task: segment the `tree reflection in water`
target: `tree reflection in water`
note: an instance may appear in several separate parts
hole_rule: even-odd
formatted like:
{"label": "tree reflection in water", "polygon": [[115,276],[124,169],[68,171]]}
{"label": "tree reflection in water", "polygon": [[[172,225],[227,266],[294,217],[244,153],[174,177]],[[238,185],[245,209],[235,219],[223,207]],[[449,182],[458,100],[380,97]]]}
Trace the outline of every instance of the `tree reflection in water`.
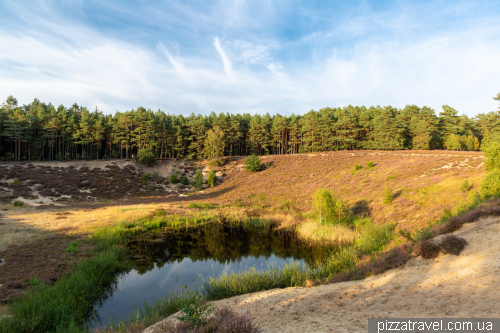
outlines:
{"label": "tree reflection in water", "polygon": [[330,253],[337,250],[336,246],[330,244],[312,243],[299,239],[294,230],[286,229],[279,229],[274,225],[266,225],[259,227],[246,228],[242,225],[238,226],[218,223],[211,223],[202,225],[175,229],[156,230],[152,232],[138,236],[129,242],[127,246],[129,259],[134,262],[134,267],[141,275],[156,267],[160,268],[169,263],[180,262],[185,258],[190,258],[193,262],[204,261],[210,259],[222,264],[240,262],[242,258],[253,257],[257,258],[262,256],[268,259],[273,253],[275,257],[286,259],[303,260],[312,268]]}

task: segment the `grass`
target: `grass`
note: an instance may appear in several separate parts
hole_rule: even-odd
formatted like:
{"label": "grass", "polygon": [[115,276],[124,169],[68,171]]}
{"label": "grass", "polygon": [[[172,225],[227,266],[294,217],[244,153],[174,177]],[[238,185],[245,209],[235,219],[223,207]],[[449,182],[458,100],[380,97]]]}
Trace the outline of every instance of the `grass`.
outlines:
{"label": "grass", "polygon": [[16,207],[20,207],[24,206],[24,202],[19,200],[15,200],[13,203],[13,206]]}
{"label": "grass", "polygon": [[320,224],[313,220],[309,220],[297,226],[297,231],[301,238],[313,241],[320,242],[327,242],[343,244],[350,243],[354,242],[359,236],[359,232],[355,229],[343,225],[323,224],[325,223]]}
{"label": "grass", "polygon": [[103,300],[111,289],[117,273],[128,268],[124,261],[124,250],[116,245],[107,245],[92,258],[75,265],[71,274],[58,280],[54,285],[37,284],[27,291],[23,298],[13,303],[9,308],[11,316],[0,321],[0,331],[4,333],[33,332],[59,332],[71,330],[76,331],[82,331],[82,325],[97,300]]}
{"label": "grass", "polygon": [[278,266],[273,265],[258,270],[254,268],[223,274],[218,277],[203,277],[203,285],[209,300],[215,300],[268,289],[298,286],[305,286],[309,280],[331,279],[339,274],[353,269],[363,255],[372,254],[383,249],[395,236],[393,225],[374,226],[368,218],[358,222],[357,226],[362,232],[357,241],[351,245],[345,246],[340,250],[331,254],[326,260],[315,268],[309,268],[294,261]]}

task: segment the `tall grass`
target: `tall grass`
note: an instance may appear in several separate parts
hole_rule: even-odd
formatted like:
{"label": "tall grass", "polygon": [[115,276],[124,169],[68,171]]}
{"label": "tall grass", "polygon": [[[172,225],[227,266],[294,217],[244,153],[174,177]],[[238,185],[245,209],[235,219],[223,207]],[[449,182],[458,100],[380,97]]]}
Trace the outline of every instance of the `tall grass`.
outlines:
{"label": "tall grass", "polygon": [[298,286],[305,286],[307,280],[318,279],[330,279],[338,274],[354,269],[361,256],[383,250],[385,246],[395,237],[394,228],[392,224],[380,226],[373,225],[370,219],[365,219],[357,223],[357,228],[361,231],[358,240],[353,244],[345,246],[336,252],[332,252],[327,259],[314,269],[293,261],[279,266],[274,265],[258,270],[254,268],[224,274],[218,277],[202,277],[203,285],[208,299],[215,300],[253,292],[271,289]]}
{"label": "tall grass", "polygon": [[355,229],[342,225],[321,224],[313,220],[309,220],[309,221],[299,224],[296,229],[298,233],[301,238],[317,242],[328,242],[332,243],[345,244],[354,242],[359,236],[359,232]]}
{"label": "tall grass", "polygon": [[118,272],[128,269],[124,259],[124,249],[112,245],[95,257],[75,265],[71,274],[57,281],[54,285],[38,284],[26,292],[24,296],[10,306],[11,317],[0,320],[0,329],[1,333],[42,332],[65,332],[69,330],[78,331],[84,329],[82,325],[93,308],[95,304],[105,299],[106,295],[111,291]]}

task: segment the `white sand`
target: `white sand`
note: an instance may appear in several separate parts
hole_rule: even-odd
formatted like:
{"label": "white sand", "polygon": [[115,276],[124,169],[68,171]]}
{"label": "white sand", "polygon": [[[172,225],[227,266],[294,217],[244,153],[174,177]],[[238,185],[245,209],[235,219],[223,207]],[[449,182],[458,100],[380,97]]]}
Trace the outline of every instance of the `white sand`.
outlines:
{"label": "white sand", "polygon": [[[412,259],[403,267],[361,281],[347,282],[308,288],[299,287],[295,288],[277,289],[233,297],[229,299],[213,302],[216,307],[228,306],[238,311],[249,311],[258,325],[266,332],[367,332],[368,318],[387,317],[393,318],[402,317],[424,318],[429,317],[500,317],[500,244],[498,237],[500,230],[500,217],[490,217],[463,226],[455,235],[465,238],[469,244],[460,256],[442,255],[432,260],[425,260],[420,257]],[[153,326],[144,331],[149,333],[153,331]],[[164,320],[174,320],[176,314]]]}

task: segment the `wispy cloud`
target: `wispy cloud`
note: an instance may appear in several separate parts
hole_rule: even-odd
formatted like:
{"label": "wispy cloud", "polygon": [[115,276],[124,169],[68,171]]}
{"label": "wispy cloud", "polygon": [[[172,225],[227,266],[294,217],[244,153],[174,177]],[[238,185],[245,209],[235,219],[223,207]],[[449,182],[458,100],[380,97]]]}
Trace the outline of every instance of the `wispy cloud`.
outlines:
{"label": "wispy cloud", "polygon": [[403,108],[406,104],[426,105],[439,109],[442,104],[449,104],[471,116],[497,109],[498,103],[491,98],[500,91],[498,80],[500,76],[500,8],[491,3],[482,3],[487,10],[442,4],[403,5],[395,4],[386,9],[377,9],[375,3],[362,2],[333,8],[304,7],[305,3],[246,2],[242,1],[196,5],[188,2],[172,2],[154,7],[146,3],[134,3],[124,6],[112,1],[101,4],[82,2],[35,2],[23,6],[13,1],[5,1],[0,7],[0,99],[12,94],[22,103],[28,103],[36,96],[43,101],[70,105],[75,102],[109,112],[134,108],[140,105],[173,113],[245,112],[254,113],[302,113],[325,106],[354,105],[392,105]]}

